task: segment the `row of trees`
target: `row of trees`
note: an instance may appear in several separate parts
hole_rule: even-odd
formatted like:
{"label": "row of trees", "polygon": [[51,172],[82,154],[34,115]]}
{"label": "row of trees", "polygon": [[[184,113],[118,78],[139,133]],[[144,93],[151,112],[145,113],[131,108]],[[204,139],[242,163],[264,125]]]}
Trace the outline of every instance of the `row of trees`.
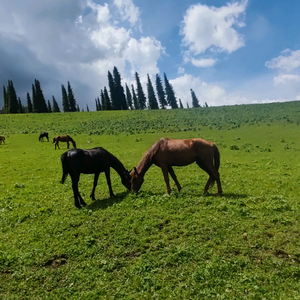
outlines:
{"label": "row of trees", "polygon": [[[95,98],[96,110],[126,110],[160,109],[164,109],[168,107],[174,109],[184,107],[180,98],[177,103],[174,90],[164,72],[164,86],[159,74],[156,74],[155,83],[156,93],[148,73],[147,75],[147,88],[148,102],[143,90],[139,75],[136,71],[135,75],[136,89],[133,84],[129,86],[125,82],[125,90],[121,83],[121,75],[115,66],[112,73],[108,70],[108,90],[105,86],[100,93],[100,97]],[[3,86],[3,92],[4,106],[1,112],[6,114],[13,113],[25,113],[23,112],[34,113],[60,112],[59,106],[54,96],[52,96],[52,106],[49,100],[46,101],[39,81],[35,79],[34,84],[32,84],[32,94],[27,93],[27,106],[23,106],[20,99],[17,95],[12,81],[9,79],[7,87]],[[77,104],[70,82],[68,82],[67,89],[61,84],[62,94],[62,107],[64,112],[71,112],[80,111],[79,105]],[[200,107],[198,98],[196,97],[195,93],[191,88],[192,107]],[[86,110],[90,111],[87,105]],[[187,102],[187,109],[189,107]]]}

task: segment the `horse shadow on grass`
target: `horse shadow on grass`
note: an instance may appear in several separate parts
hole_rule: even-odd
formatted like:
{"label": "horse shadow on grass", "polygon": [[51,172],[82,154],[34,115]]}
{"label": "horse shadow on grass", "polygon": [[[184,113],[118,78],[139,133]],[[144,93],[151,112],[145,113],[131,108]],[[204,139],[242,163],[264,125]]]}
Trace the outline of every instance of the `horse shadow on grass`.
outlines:
{"label": "horse shadow on grass", "polygon": [[123,193],[119,193],[114,197],[108,197],[106,198],[93,201],[92,203],[86,206],[87,209],[96,210],[101,210],[106,209],[109,207],[122,202],[125,197],[127,196],[129,192],[121,192]]}

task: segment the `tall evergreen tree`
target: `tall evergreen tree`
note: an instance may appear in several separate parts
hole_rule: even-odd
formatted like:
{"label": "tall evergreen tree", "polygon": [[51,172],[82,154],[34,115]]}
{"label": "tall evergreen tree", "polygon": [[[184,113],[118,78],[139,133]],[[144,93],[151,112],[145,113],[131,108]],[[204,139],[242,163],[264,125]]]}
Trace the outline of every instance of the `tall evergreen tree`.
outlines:
{"label": "tall evergreen tree", "polygon": [[189,109],[189,105],[187,101],[186,105],[187,103],[187,109]]}
{"label": "tall evergreen tree", "polygon": [[52,104],[53,112],[60,112],[60,109],[56,100],[54,96],[52,96]]}
{"label": "tall evergreen tree", "polygon": [[62,89],[62,101],[63,111],[65,112],[69,112],[70,107],[68,99],[68,96],[65,88],[63,84],[61,85]]}
{"label": "tall evergreen tree", "polygon": [[86,111],[89,112],[89,108],[87,104],[86,107]]}
{"label": "tall evergreen tree", "polygon": [[132,95],[134,107],[135,110],[140,109],[139,106],[139,104],[135,91],[133,84],[131,87],[132,87]]}
{"label": "tall evergreen tree", "polygon": [[101,102],[99,97],[97,97],[98,107],[100,112],[102,109],[102,107]]}
{"label": "tall evergreen tree", "polygon": [[27,91],[27,107],[28,113],[32,113],[33,111],[32,103],[31,100],[30,95]]}
{"label": "tall evergreen tree", "polygon": [[3,84],[3,94],[4,104],[3,111],[5,114],[9,113],[9,103],[7,93],[6,88]]}
{"label": "tall evergreen tree", "polygon": [[101,107],[102,105],[102,110],[106,110],[105,102],[104,93],[102,89],[101,90],[100,95]]}
{"label": "tall evergreen tree", "polygon": [[97,98],[95,98],[96,111],[99,111],[99,108]]}
{"label": "tall evergreen tree", "polygon": [[194,91],[192,90],[194,89],[190,89],[191,93],[192,100],[192,104],[194,108],[199,107],[200,107],[198,98],[196,96]]}
{"label": "tall evergreen tree", "polygon": [[160,74],[156,74],[156,87],[158,98],[158,100],[160,104],[160,108],[163,109],[167,106],[167,103],[165,97],[165,93],[163,88],[161,79],[159,75]]}
{"label": "tall evergreen tree", "polygon": [[183,109],[183,105],[181,99],[179,97],[179,106],[182,110]]}
{"label": "tall evergreen tree", "polygon": [[18,105],[19,109],[18,107],[19,113],[24,113],[25,111],[21,101],[20,97],[18,97]]}
{"label": "tall evergreen tree", "polygon": [[106,110],[112,110],[112,105],[109,97],[108,92],[106,87],[104,87],[104,106]]}
{"label": "tall evergreen tree", "polygon": [[37,106],[36,108],[34,105],[34,110],[39,113],[46,113],[48,110],[45,98],[44,97],[43,92],[41,88],[40,83],[39,81],[35,79],[34,88],[35,86],[35,103]]}
{"label": "tall evergreen tree", "polygon": [[143,90],[140,80],[139,75],[136,71],[135,73],[135,77],[137,85],[137,97],[139,105],[139,109],[145,109],[146,107],[146,98],[144,93]]}
{"label": "tall evergreen tree", "polygon": [[169,82],[167,78],[166,73],[164,73],[165,90],[166,98],[167,96],[167,101],[168,105],[170,105],[172,109],[178,108],[178,106],[175,95],[172,85]]}
{"label": "tall evergreen tree", "polygon": [[51,105],[49,99],[47,102],[47,108],[49,113],[52,113],[52,110]]}
{"label": "tall evergreen tree", "polygon": [[33,112],[36,113],[38,112],[38,106],[36,94],[35,86],[36,85],[32,84],[32,98]]}
{"label": "tall evergreen tree", "polygon": [[80,108],[78,104],[76,104],[76,111],[79,112],[80,112]]}
{"label": "tall evergreen tree", "polygon": [[77,111],[76,102],[73,91],[71,87],[69,80],[68,83],[68,87],[67,85],[68,93],[68,97],[69,111],[71,112],[75,112]]}
{"label": "tall evergreen tree", "polygon": [[117,97],[115,87],[115,83],[112,75],[110,71],[108,71],[108,83],[110,92],[111,106],[113,110],[119,109],[118,108],[119,106]]}
{"label": "tall evergreen tree", "polygon": [[149,108],[152,109],[159,109],[157,99],[155,94],[151,80],[149,76],[149,74],[147,74],[147,80],[148,78],[147,87],[148,94]]}
{"label": "tall evergreen tree", "polygon": [[8,80],[8,85],[6,89],[6,96],[8,108],[7,113],[18,113],[19,111],[19,104],[15,89],[12,81],[10,80]]}
{"label": "tall evergreen tree", "polygon": [[119,72],[117,68],[115,67],[114,66],[113,72],[113,76],[115,88],[116,103],[117,107],[116,109],[121,110],[127,110],[128,108],[125,97],[123,85],[122,87],[121,82],[121,77]]}
{"label": "tall evergreen tree", "polygon": [[132,109],[133,108],[132,105],[133,104],[132,101],[132,96],[129,88],[126,82],[125,86],[126,94],[126,100],[128,108]]}

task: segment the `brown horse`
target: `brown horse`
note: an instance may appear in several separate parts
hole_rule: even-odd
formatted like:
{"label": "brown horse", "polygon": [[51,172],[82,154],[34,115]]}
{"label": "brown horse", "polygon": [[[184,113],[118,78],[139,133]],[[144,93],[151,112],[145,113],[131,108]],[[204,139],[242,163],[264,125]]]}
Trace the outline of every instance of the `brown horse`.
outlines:
{"label": "brown horse", "polygon": [[67,147],[69,150],[69,142],[71,142],[72,143],[74,148],[76,148],[76,144],[74,140],[68,135],[60,135],[62,136],[57,136],[53,139],[53,143],[55,143],[55,150],[57,146],[59,150],[60,149],[59,144],[59,142],[67,142]]}
{"label": "brown horse", "polygon": [[2,141],[5,145],[5,137],[2,135],[0,135],[0,144],[2,144]]}
{"label": "brown horse", "polygon": [[144,176],[145,174],[152,164],[154,164],[162,169],[167,188],[168,195],[171,191],[168,174],[169,172],[180,192],[181,188],[173,169],[172,166],[185,166],[195,162],[199,165],[198,166],[208,173],[209,178],[205,186],[205,193],[208,192],[209,187],[213,185],[216,180],[217,184],[218,190],[218,195],[222,194],[222,189],[218,170],[220,165],[220,155],[217,146],[213,143],[199,138],[178,140],[165,138],[162,138],[155,143],[154,143],[144,155],[138,166],[131,171],[131,190],[137,192],[140,188],[144,180]]}

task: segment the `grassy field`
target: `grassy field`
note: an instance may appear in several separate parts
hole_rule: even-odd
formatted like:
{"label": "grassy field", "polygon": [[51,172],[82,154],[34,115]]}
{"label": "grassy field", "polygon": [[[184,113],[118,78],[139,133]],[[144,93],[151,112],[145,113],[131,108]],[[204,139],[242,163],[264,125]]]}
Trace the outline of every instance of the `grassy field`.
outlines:
{"label": "grassy field", "polygon": [[[92,112],[61,114],[0,115],[0,134],[6,135],[6,144],[0,144],[0,299],[238,299],[300,299],[300,224],[299,189],[300,178],[299,101],[284,104],[252,105],[169,111],[115,112]],[[179,194],[172,181],[172,193],[168,197],[161,170],[153,165],[146,174],[144,183],[138,195],[127,192],[116,172],[112,171],[112,186],[117,198],[110,198],[104,174],[100,175],[94,203],[89,198],[93,183],[93,175],[82,175],[79,185],[80,191],[88,206],[80,210],[75,208],[70,177],[63,186],[60,182],[62,173],[60,158],[67,145],[61,142],[61,150],[54,150],[53,136],[68,133],[75,139],[79,148],[103,147],[119,158],[126,168],[130,169],[138,164],[144,152],[160,137],[183,138],[199,137],[216,142],[221,154],[220,174],[224,195],[218,198],[215,185],[207,197],[202,194],[208,176],[195,164],[174,170],[183,188]],[[49,130],[50,142],[38,142],[39,131]]]}

